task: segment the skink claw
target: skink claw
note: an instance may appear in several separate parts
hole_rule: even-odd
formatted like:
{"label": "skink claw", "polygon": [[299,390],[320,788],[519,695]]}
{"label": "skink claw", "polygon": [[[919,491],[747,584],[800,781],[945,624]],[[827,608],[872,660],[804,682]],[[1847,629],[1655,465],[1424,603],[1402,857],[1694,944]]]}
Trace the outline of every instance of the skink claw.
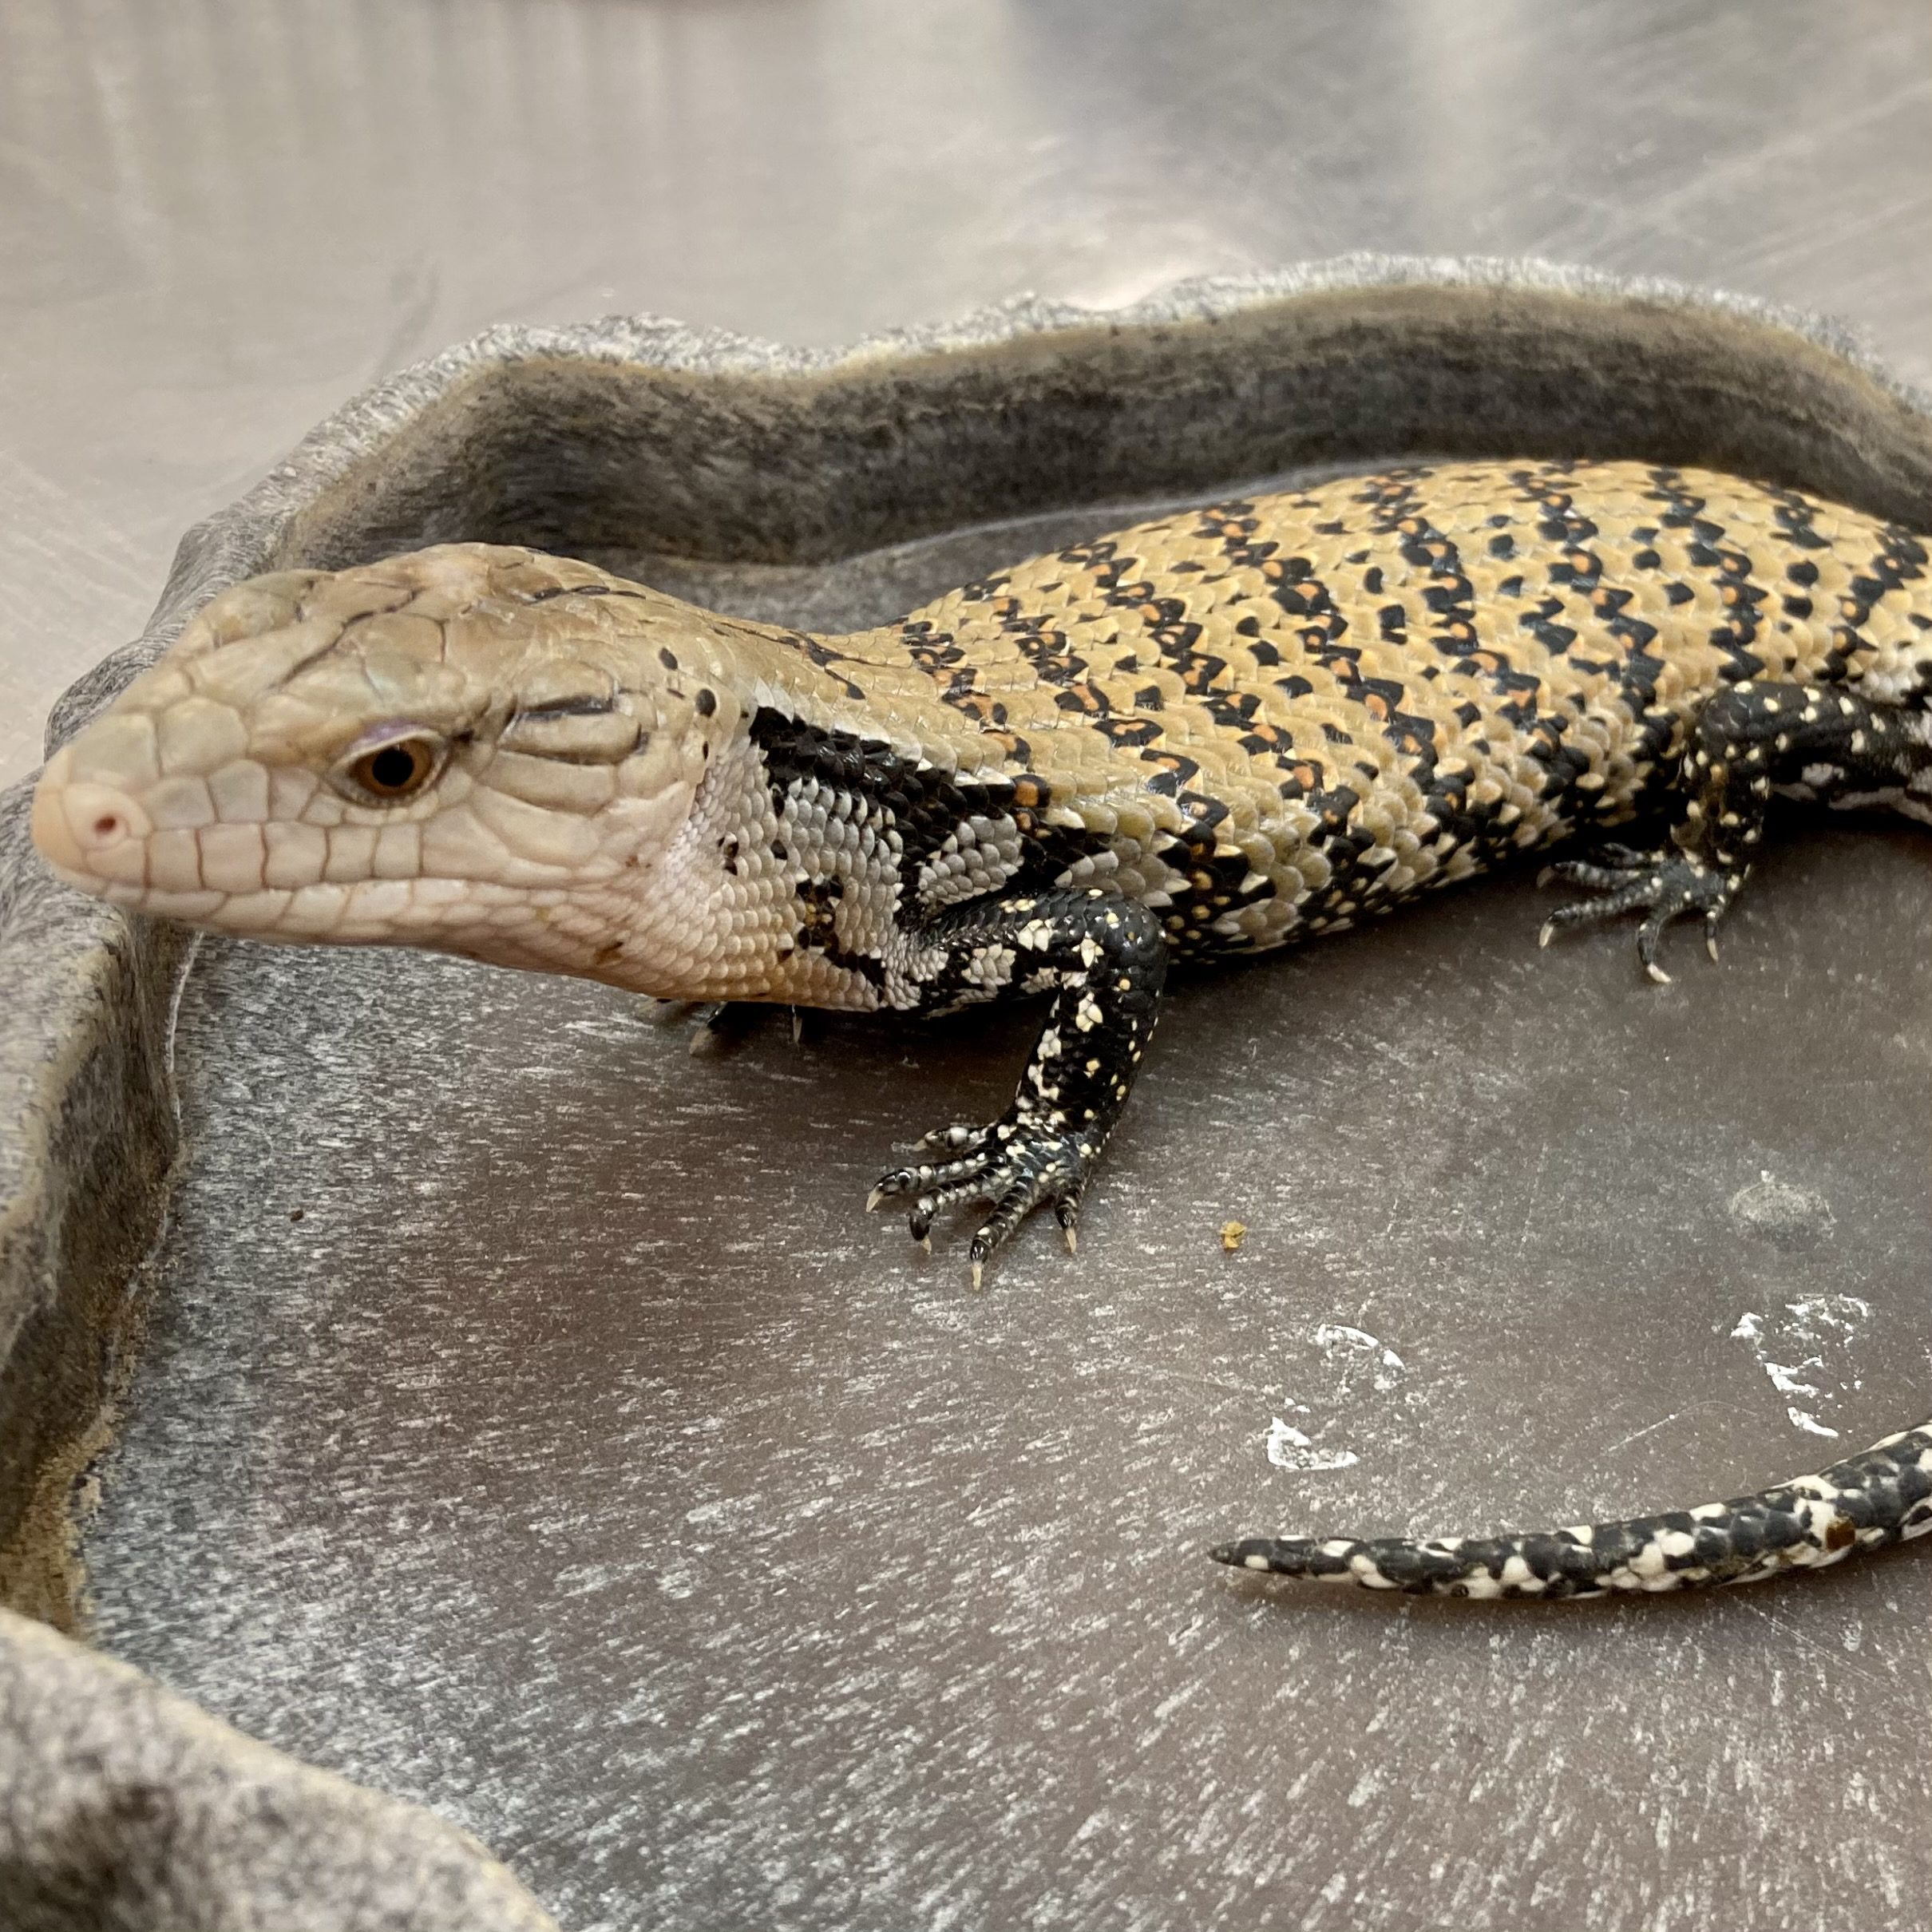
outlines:
{"label": "skink claw", "polygon": [[1538,932],[1538,945],[1546,947],[1558,932],[1602,922],[1638,909],[1647,913],[1637,933],[1637,948],[1644,972],[1655,984],[1669,984],[1672,978],[1657,957],[1665,929],[1677,918],[1696,911],[1704,915],[1707,951],[1716,959],[1716,928],[1735,894],[1741,877],[1672,846],[1648,854],[1615,845],[1601,849],[1591,861],[1566,861],[1546,868],[1544,873],[1600,895],[1561,907],[1550,915]]}
{"label": "skink claw", "polygon": [[897,1168],[881,1177],[868,1197],[869,1210],[890,1198],[913,1195],[907,1222],[912,1238],[929,1247],[929,1231],[937,1214],[947,1207],[976,1200],[992,1202],[992,1211],[972,1237],[968,1251],[976,1288],[982,1284],[986,1261],[1008,1242],[1035,1208],[1051,1205],[1065,1236],[1069,1253],[1076,1251],[1079,1198],[1099,1149],[1063,1128],[1055,1128],[1017,1108],[1001,1120],[983,1126],[953,1126],[927,1136],[920,1146],[936,1152],[959,1149],[950,1159]]}

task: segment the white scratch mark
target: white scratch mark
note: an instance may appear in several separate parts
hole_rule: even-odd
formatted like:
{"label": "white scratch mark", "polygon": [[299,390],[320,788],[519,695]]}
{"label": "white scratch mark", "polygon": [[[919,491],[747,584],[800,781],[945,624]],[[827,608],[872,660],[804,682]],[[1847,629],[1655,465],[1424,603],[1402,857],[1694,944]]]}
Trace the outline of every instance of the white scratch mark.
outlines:
{"label": "white scratch mark", "polygon": [[[1856,1337],[1861,1323],[1871,1314],[1871,1305],[1860,1297],[1843,1294],[1806,1297],[1785,1304],[1783,1315],[1769,1318],[1776,1327],[1780,1353],[1792,1352],[1795,1358],[1789,1362],[1772,1359],[1765,1316],[1750,1310],[1743,1313],[1730,1332],[1730,1338],[1744,1341],[1778,1394],[1815,1400],[1827,1396],[1833,1376],[1826,1363],[1828,1351],[1844,1352]],[[1841,1432],[1823,1423],[1809,1407],[1787,1402],[1785,1412],[1792,1426],[1808,1435],[1838,1440]],[[1809,1346],[1816,1352],[1800,1354],[1784,1345]],[[1853,1388],[1861,1386],[1858,1378],[1845,1376]]]}
{"label": "white scratch mark", "polygon": [[1377,1392],[1387,1392],[1396,1387],[1407,1367],[1401,1357],[1378,1338],[1360,1328],[1344,1324],[1323,1323],[1313,1330],[1313,1341],[1331,1360],[1351,1356],[1372,1358],[1376,1366],[1372,1385]]}
{"label": "white scratch mark", "polygon": [[1819,1423],[1815,1417],[1795,1405],[1787,1405],[1787,1417],[1795,1426],[1812,1435],[1835,1439],[1839,1438],[1840,1431]]}
{"label": "white scratch mark", "polygon": [[1669,1426],[1692,1411],[1689,1407],[1673,1412],[1659,1419],[1645,1424],[1612,1444],[1602,1453],[1606,1457],[1657,1431]]}
{"label": "white scratch mark", "polygon": [[1316,1447],[1309,1437],[1277,1415],[1273,1420],[1266,1438],[1266,1455],[1270,1463],[1281,1468],[1308,1473],[1343,1469],[1356,1464],[1360,1458],[1347,1449],[1325,1449]]}
{"label": "white scratch mark", "polygon": [[1546,1144],[1539,1151],[1536,1166],[1532,1177],[1525,1205],[1523,1225],[1518,1244],[1518,1255],[1526,1254],[1532,1233],[1535,1231],[1537,1209],[1542,1182],[1549,1159],[1549,1148]]}

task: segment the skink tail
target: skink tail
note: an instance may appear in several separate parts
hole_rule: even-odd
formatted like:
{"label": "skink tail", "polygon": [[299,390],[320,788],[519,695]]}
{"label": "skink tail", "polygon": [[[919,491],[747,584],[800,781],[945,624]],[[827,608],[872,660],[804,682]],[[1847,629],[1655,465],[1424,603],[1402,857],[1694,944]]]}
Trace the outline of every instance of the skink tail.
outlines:
{"label": "skink tail", "polygon": [[1760,1580],[1788,1570],[1823,1567],[1857,1552],[1932,1532],[1932,1420],[1821,1471],[1733,1500],[1617,1522],[1509,1537],[1434,1540],[1250,1538],[1213,1549],[1214,1560],[1249,1570],[1419,1594],[1506,1598],[1594,1597],[1615,1591],[1657,1592]]}

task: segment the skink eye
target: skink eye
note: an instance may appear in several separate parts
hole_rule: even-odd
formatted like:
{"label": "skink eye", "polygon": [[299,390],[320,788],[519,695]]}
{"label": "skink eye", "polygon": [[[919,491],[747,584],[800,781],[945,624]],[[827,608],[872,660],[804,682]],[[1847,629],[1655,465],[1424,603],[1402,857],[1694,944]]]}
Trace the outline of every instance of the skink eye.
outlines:
{"label": "skink eye", "polygon": [[346,774],[354,786],[373,798],[386,802],[406,799],[421,790],[435,776],[441,762],[443,747],[438,741],[419,735],[392,740],[362,753],[346,766]]}

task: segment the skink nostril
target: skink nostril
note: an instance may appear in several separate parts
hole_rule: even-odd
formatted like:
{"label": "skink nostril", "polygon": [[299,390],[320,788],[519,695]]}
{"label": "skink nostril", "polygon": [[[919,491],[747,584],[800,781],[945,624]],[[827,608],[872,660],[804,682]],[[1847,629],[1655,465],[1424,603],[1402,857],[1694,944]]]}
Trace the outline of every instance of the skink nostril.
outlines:
{"label": "skink nostril", "polygon": [[68,786],[63,801],[65,818],[77,841],[85,849],[100,851],[129,839],[145,837],[152,829],[145,812],[124,793],[112,786],[82,782]]}
{"label": "skink nostril", "polygon": [[117,787],[85,780],[63,782],[64,771],[51,765],[35,795],[32,835],[44,856],[73,873],[94,873],[115,880],[139,877],[142,849],[153,827],[144,807]]}

